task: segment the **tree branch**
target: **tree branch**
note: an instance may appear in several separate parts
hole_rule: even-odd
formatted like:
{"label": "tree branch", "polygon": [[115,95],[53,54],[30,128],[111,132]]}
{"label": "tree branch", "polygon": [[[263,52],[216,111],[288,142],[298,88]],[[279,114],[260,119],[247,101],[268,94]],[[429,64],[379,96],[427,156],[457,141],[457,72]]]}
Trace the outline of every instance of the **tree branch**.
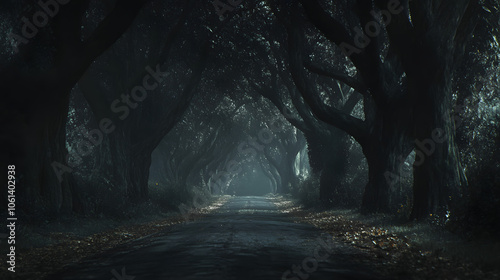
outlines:
{"label": "tree branch", "polygon": [[328,77],[339,81],[347,85],[363,95],[368,95],[369,91],[365,84],[357,79],[343,73],[329,71],[318,65],[315,65],[310,62],[305,62],[304,64],[305,68],[314,73],[319,75]]}
{"label": "tree branch", "polygon": [[291,71],[293,79],[299,91],[302,95],[304,99],[318,119],[336,127],[348,133],[360,142],[364,141],[367,134],[367,129],[363,121],[341,111],[333,107],[326,109],[322,101],[320,100],[319,95],[314,85],[311,84],[304,70],[303,63],[303,57],[301,44],[303,35],[295,23],[287,28]]}

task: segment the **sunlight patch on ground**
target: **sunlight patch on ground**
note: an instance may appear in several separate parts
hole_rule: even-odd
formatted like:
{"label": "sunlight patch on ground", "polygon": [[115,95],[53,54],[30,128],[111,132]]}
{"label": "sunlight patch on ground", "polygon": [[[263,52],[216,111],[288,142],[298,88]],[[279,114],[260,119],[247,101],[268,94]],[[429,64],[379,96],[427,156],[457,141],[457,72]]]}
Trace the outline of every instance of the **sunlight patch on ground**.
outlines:
{"label": "sunlight patch on ground", "polygon": [[277,212],[273,210],[269,210],[251,209],[241,209],[236,212],[239,214],[249,214],[266,213],[273,213]]}
{"label": "sunlight patch on ground", "polygon": [[215,201],[212,203],[211,204],[199,209],[199,212],[202,214],[207,214],[219,209],[230,199],[231,199],[232,196],[228,195],[222,195],[218,197],[217,197],[216,201]]}
{"label": "sunlight patch on ground", "polygon": [[291,200],[287,199],[284,197],[280,195],[268,195],[267,198],[277,207],[279,212],[287,214],[297,211],[298,211],[302,208],[301,207]]}

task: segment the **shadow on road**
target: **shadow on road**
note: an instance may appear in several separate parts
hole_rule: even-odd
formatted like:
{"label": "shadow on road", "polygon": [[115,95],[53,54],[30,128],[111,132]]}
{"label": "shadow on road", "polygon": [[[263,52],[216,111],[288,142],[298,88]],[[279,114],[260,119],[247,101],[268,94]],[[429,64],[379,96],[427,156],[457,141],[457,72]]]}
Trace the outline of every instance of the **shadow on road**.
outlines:
{"label": "shadow on road", "polygon": [[70,267],[61,273],[47,278],[53,280],[100,279],[111,280],[200,279],[288,279],[292,280],[307,279],[380,279],[366,267],[360,267],[351,263],[360,252],[344,244],[334,242],[331,237],[311,225],[296,223],[290,218],[277,210],[276,206],[266,197],[245,196],[232,198],[217,211],[199,220],[174,226],[171,230],[162,234],[136,241]]}

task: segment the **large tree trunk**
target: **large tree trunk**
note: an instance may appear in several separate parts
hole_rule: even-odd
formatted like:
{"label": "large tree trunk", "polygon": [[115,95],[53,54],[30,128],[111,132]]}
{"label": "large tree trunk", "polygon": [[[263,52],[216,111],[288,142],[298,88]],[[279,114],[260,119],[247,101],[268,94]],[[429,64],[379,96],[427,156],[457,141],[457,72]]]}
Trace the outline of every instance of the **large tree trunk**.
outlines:
{"label": "large tree trunk", "polygon": [[[40,102],[35,105],[25,104],[27,110],[20,119],[10,120],[18,125],[17,134],[13,134],[17,143],[13,146],[6,146],[7,149],[11,149],[8,164],[16,164],[20,204],[26,207],[18,207],[30,215],[41,213],[52,215],[69,214],[74,210],[81,212],[82,206],[79,197],[73,190],[75,183],[71,172],[75,169],[67,166],[66,132],[65,127],[68,111],[68,97],[48,104]],[[58,96],[55,92],[63,89],[49,87],[45,82],[38,84],[33,81],[29,86],[16,89],[16,94],[22,94],[26,91],[24,96],[28,96],[30,91],[36,90],[40,95],[47,91]]]}
{"label": "large tree trunk", "polygon": [[27,193],[27,201],[36,201],[28,208],[24,208],[37,212],[43,209],[47,210],[47,214],[54,215],[58,213],[63,207],[67,210],[71,208],[71,198],[69,184],[71,173],[67,172],[60,177],[62,181],[59,180],[52,166],[52,162],[57,162],[66,165],[65,133],[65,129],[60,126],[64,127],[63,116],[58,116],[52,115],[49,121],[35,131],[31,131],[27,132],[28,143],[26,157],[23,159],[19,169],[20,173],[25,173],[25,179],[24,183]]}
{"label": "large tree trunk", "polygon": [[388,32],[399,51],[399,55],[407,76],[408,94],[413,106],[407,107],[412,109],[414,134],[416,156],[414,166],[414,184],[413,207],[411,215],[411,219],[421,219],[427,217],[431,214],[448,211],[453,201],[457,201],[460,194],[460,186],[467,183],[460,163],[454,137],[454,124],[450,117],[453,75],[465,52],[468,41],[472,36],[481,13],[481,6],[480,1],[443,1],[438,5],[421,5],[417,0],[409,3],[411,13],[412,23],[408,22],[397,25],[390,25],[389,30],[398,26],[411,27],[412,32],[403,32],[408,35],[408,39],[401,36],[402,32]]}
{"label": "large tree trunk", "polygon": [[127,191],[127,195],[129,200],[133,202],[138,202],[143,201],[148,198],[148,184],[149,172],[151,164],[151,153],[145,153],[147,154],[137,155],[131,162],[130,170],[129,171],[130,175],[130,179]]}
{"label": "large tree trunk", "polygon": [[363,148],[363,152],[367,160],[369,171],[367,184],[363,195],[361,209],[362,213],[389,212],[389,207],[390,183],[386,178],[385,174],[394,173],[396,168],[390,163],[391,152],[386,147],[371,145],[367,148]]}
{"label": "large tree trunk", "polygon": [[416,97],[415,108],[415,148],[416,154],[414,166],[414,178],[413,207],[411,215],[411,219],[421,219],[427,217],[431,214],[442,214],[449,210],[452,201],[458,200],[461,195],[460,186],[466,182],[461,168],[454,136],[454,122],[451,117],[451,84],[452,76],[445,62],[438,64],[433,60],[421,58],[428,63],[420,66],[426,71],[410,77],[415,90],[412,95]]}
{"label": "large tree trunk", "polygon": [[291,175],[287,167],[285,167],[281,169],[279,171],[281,182],[280,186],[277,191],[277,193],[282,194],[284,194],[289,193],[290,189],[289,190],[290,177]]}
{"label": "large tree trunk", "polygon": [[324,136],[315,143],[308,143],[309,155],[315,155],[313,173],[320,175],[320,200],[323,206],[329,207],[336,206],[345,206],[346,189],[344,184],[348,161],[348,138],[347,134],[339,130],[335,129],[332,136]]}
{"label": "large tree trunk", "polygon": [[319,175],[323,168],[323,149],[320,137],[317,136],[316,133],[313,133],[308,130],[304,134],[306,139],[309,162],[312,174]]}
{"label": "large tree trunk", "polygon": [[110,142],[109,148],[102,145],[104,150],[101,156],[109,157],[105,162],[111,178],[107,178],[113,183],[114,192],[120,193],[129,201],[134,203],[144,201],[148,196],[148,182],[151,163],[151,156],[152,154],[151,147],[141,147],[136,151],[130,143],[131,139],[130,134],[124,131],[129,131],[126,127],[120,127],[123,133],[115,132],[107,136]]}
{"label": "large tree trunk", "polygon": [[344,184],[346,171],[348,163],[348,135],[344,132],[338,129],[332,129],[331,134],[325,133],[318,137],[316,133],[306,131],[305,136],[307,143],[308,154],[312,175],[320,177],[319,197],[322,205],[327,207],[338,206],[345,206],[346,190]]}
{"label": "large tree trunk", "polygon": [[408,120],[405,106],[394,106],[395,109],[384,112],[376,112],[373,121],[373,129],[366,141],[360,143],[367,161],[369,171],[368,182],[363,195],[361,210],[363,213],[386,212],[390,211],[391,194],[395,185],[399,179],[399,168],[401,161],[411,150],[411,144],[406,130]]}

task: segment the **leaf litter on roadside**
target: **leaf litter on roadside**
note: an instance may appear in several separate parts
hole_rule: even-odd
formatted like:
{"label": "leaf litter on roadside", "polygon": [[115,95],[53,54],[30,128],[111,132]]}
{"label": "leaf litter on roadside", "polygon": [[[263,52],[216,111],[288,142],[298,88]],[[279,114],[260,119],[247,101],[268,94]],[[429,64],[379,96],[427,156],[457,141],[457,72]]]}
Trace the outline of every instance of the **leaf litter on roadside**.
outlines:
{"label": "leaf litter on roadside", "polygon": [[466,263],[460,260],[443,256],[438,250],[434,251],[427,250],[413,243],[404,235],[391,233],[382,227],[370,226],[361,222],[352,220],[332,211],[315,212],[314,210],[305,210],[291,201],[281,197],[274,202],[280,211],[294,217],[296,222],[303,223],[309,223],[331,235],[335,241],[339,241],[359,249],[362,253],[358,255],[354,261],[370,266],[384,276],[399,279],[500,279],[500,272],[498,268],[485,268],[473,263]]}
{"label": "leaf litter on roadside", "polygon": [[[4,280],[11,279],[42,279],[48,275],[58,271],[62,269],[66,266],[80,261],[85,258],[90,257],[105,252],[105,251],[139,238],[159,233],[163,230],[173,225],[185,222],[185,217],[181,215],[175,215],[165,219],[154,221],[148,223],[117,227],[116,229],[105,231],[85,237],[79,237],[71,233],[55,232],[49,233],[47,237],[55,243],[55,244],[38,248],[24,249],[20,249],[16,261],[18,271],[14,274],[7,271],[5,257],[1,257],[2,264],[0,264],[0,279]],[[227,201],[227,197],[221,196],[218,200],[207,206],[190,213],[188,219],[191,220],[196,219],[219,208]]]}

